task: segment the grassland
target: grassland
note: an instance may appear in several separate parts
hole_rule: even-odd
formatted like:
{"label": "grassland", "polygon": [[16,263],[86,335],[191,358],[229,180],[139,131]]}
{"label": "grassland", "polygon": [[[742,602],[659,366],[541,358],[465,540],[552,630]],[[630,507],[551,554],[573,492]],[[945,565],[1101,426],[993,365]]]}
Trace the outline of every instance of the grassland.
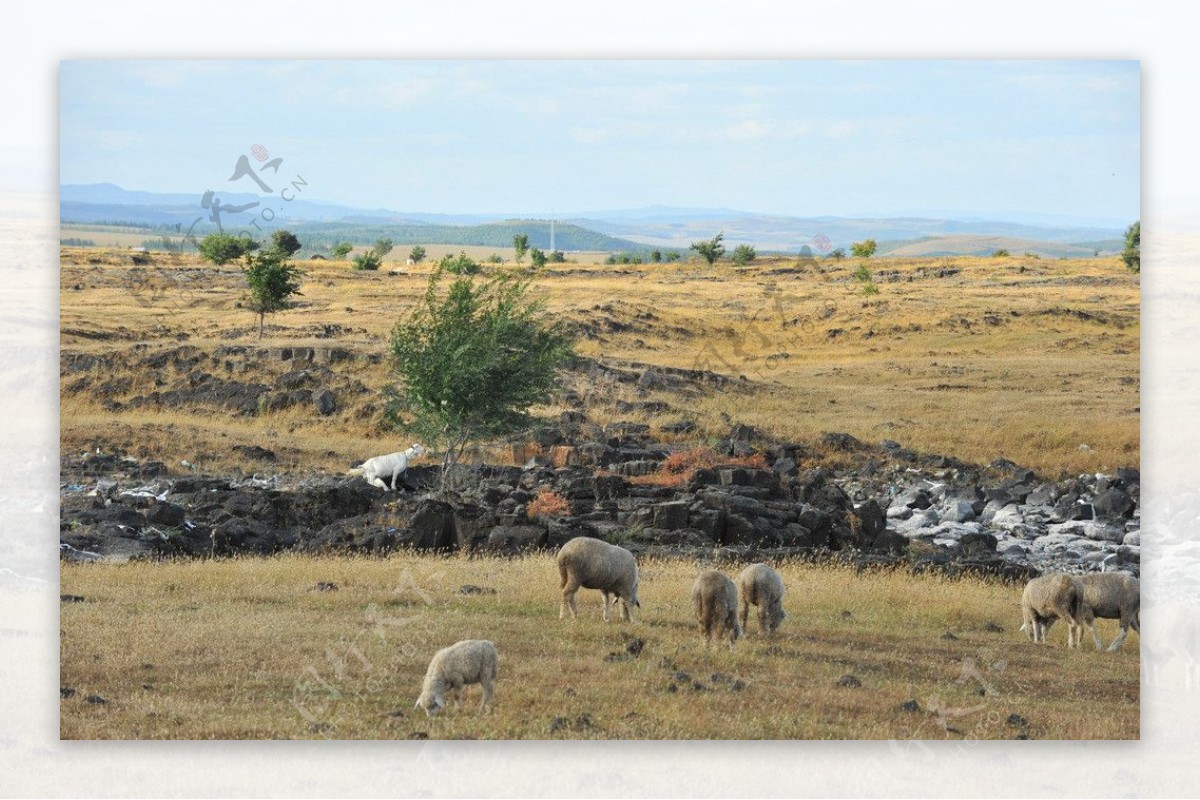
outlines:
{"label": "grassland", "polygon": [[[871,443],[888,437],[915,449],[984,462],[1003,456],[1051,475],[1102,470],[1139,462],[1139,283],[1115,258],[1052,260],[1019,256],[1006,258],[872,259],[868,264],[879,292],[868,296],[852,275],[860,263],[763,258],[744,268],[694,264],[605,266],[597,263],[556,264],[534,276],[536,294],[579,331],[581,354],[657,365],[712,370],[736,378],[728,388],[698,397],[573,380],[590,416],[600,422],[626,419],[660,425],[686,417],[697,423],[697,439],[722,436],[738,421],[781,437],[804,440],[835,429]],[[240,307],[245,287],[237,267],[215,268],[187,255],[153,254],[150,265],[133,265],[128,251],[64,248],[62,257],[61,336],[63,352],[136,354],[186,343],[210,350],[220,345],[343,347],[364,355],[384,355],[389,329],[424,291],[430,267],[389,267],[378,273],[353,272],[347,262],[304,262],[303,294],[295,308],[270,317],[266,338],[258,342],[254,314]],[[353,376],[372,391],[339,400],[339,412],[327,418],[292,410],[254,418],[205,409],[109,411],[96,393],[71,390],[71,376],[62,377],[62,446],[116,446],[175,465],[183,459],[217,468],[238,464],[227,444],[268,445],[281,455],[281,467],[341,469],[392,439],[378,411],[380,389],[391,380],[385,359],[355,363]],[[112,375],[131,381],[125,397],[154,389],[153,376],[131,366]],[[617,400],[662,401],[667,411],[618,411]],[[536,409],[548,417],[567,406]]]}
{"label": "grassland", "polygon": [[[385,559],[293,557],[113,565],[62,564],[62,592],[85,598],[62,606],[61,684],[75,691],[61,702],[61,737],[68,739],[127,738],[833,738],[1124,739],[1139,736],[1139,668],[1136,636],[1117,654],[1066,650],[1063,626],[1053,628],[1049,645],[1031,645],[1019,631],[1018,589],[998,584],[790,563],[780,565],[789,589],[784,605],[790,616],[773,639],[762,638],[752,614],[749,636],[734,647],[705,648],[691,616],[688,593],[698,567],[693,561],[644,561],[639,623],[602,623],[598,592],[581,592],[579,620],[558,620],[558,578],[550,555],[508,560],[402,555]],[[478,687],[470,688],[462,706],[431,720],[413,707],[428,660],[436,649],[463,638],[492,638],[501,656],[495,709],[481,716]],[[645,644],[638,657],[626,652],[635,637]],[[337,591],[317,591],[319,581],[336,583]],[[1113,623],[1101,621],[1102,636],[1114,636]],[[468,583],[485,593],[461,594]],[[841,685],[848,674],[862,685]],[[920,710],[901,708],[912,699]]]}

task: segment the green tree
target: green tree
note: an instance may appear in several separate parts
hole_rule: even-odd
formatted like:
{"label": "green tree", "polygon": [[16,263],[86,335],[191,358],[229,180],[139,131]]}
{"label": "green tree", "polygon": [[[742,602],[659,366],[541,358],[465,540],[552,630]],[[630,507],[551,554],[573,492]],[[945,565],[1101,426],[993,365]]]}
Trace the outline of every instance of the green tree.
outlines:
{"label": "green tree", "polygon": [[665,255],[665,260],[669,263],[677,261],[681,258],[680,253],[673,251],[668,251]]}
{"label": "green tree", "polygon": [[295,255],[302,247],[298,238],[290,231],[284,229],[280,229],[273,232],[271,239],[272,243],[271,247],[283,253],[288,257]]}
{"label": "green tree", "polygon": [[203,258],[217,265],[223,265],[241,258],[258,249],[260,243],[246,236],[238,236],[222,232],[217,232],[205,236],[200,242],[198,246],[199,251]]}
{"label": "green tree", "polygon": [[1125,246],[1121,256],[1123,261],[1128,269],[1135,273],[1140,273],[1140,220],[1132,224],[1127,230],[1125,236]]}
{"label": "green tree", "polygon": [[660,263],[662,260],[662,254],[661,250],[655,249],[650,254],[651,261],[655,263]]}
{"label": "green tree", "polygon": [[563,251],[555,250],[549,254],[548,259],[550,263],[566,263],[565,255]]}
{"label": "green tree", "polygon": [[336,245],[330,251],[332,257],[336,259],[341,259],[348,255],[354,247],[350,242],[344,242]]}
{"label": "green tree", "polygon": [[996,250],[992,254],[992,258],[1006,258],[1010,256],[1010,252],[1006,249],[1001,248]]}
{"label": "green tree", "polygon": [[392,239],[388,238],[380,238],[375,243],[372,249],[373,252],[378,255],[381,259],[393,250],[394,246]]}
{"label": "green tree", "polygon": [[756,259],[756,252],[753,246],[743,244],[737,246],[733,252],[731,259],[740,266],[744,266]]}
{"label": "green tree", "polygon": [[515,255],[515,261],[519,266],[529,248],[529,240],[527,234],[518,234],[513,237],[513,244]]}
{"label": "green tree", "polygon": [[829,253],[827,257],[833,259],[835,262],[843,260],[847,254],[843,248],[836,248]]}
{"label": "green tree", "polygon": [[425,248],[419,245],[412,247],[409,257],[413,262],[415,264],[419,264],[425,259],[427,254]]}
{"label": "green tree", "polygon": [[544,268],[547,262],[547,255],[541,249],[533,248],[530,253],[532,266],[536,269]]}
{"label": "green tree", "polygon": [[443,290],[441,268],[432,273],[423,301],[393,328],[390,347],[394,369],[403,386],[391,392],[388,415],[393,422],[411,430],[443,451],[443,488],[450,471],[472,440],[509,433],[529,424],[528,407],[547,401],[557,382],[557,370],[572,354],[572,342],[561,322],[551,320],[540,303],[528,299],[529,282],[504,274],[479,283],[475,278],[458,276]]}
{"label": "green tree", "polygon": [[866,239],[865,241],[852,243],[851,248],[851,252],[853,256],[863,258],[869,258],[876,252],[877,244],[874,239]]}
{"label": "green tree", "polygon": [[290,297],[294,294],[300,294],[298,279],[302,272],[288,260],[289,256],[282,249],[270,248],[260,253],[249,253],[245,255],[247,265],[245,273],[251,299],[250,307],[259,314],[259,339],[263,336],[266,314],[282,310],[288,307]]}
{"label": "green tree", "polygon": [[380,269],[382,265],[382,257],[372,249],[355,256],[352,262],[352,269],[357,270],[372,271],[376,271]]}
{"label": "green tree", "polygon": [[721,243],[723,239],[723,232],[720,232],[710,240],[690,243],[690,249],[696,251],[711,266],[724,254],[725,248]]}

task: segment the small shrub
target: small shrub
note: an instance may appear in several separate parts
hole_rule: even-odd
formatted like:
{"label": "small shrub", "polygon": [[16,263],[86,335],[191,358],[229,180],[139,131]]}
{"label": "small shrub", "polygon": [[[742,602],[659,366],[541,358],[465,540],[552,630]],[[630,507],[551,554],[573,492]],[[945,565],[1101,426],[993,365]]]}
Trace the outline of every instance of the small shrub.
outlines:
{"label": "small shrub", "polygon": [[865,241],[852,243],[851,248],[852,255],[856,257],[869,258],[877,251],[877,242],[873,239],[866,239]]}
{"label": "small shrub", "polygon": [[345,258],[350,253],[353,248],[353,244],[349,242],[342,242],[331,248],[330,253],[331,257],[338,259]]}
{"label": "small shrub", "polygon": [[440,268],[449,272],[460,275],[467,275],[479,273],[481,269],[480,265],[463,252],[456,256],[453,256],[448,254],[441,259],[439,263]]}
{"label": "small shrub", "polygon": [[1010,256],[1010,252],[1006,249],[996,249],[992,254],[992,258],[1006,258]]}
{"label": "small shrub", "polygon": [[543,488],[538,493],[528,504],[526,510],[527,517],[533,519],[549,516],[561,516],[569,514],[570,508],[565,498],[551,489]]}
{"label": "small shrub", "polygon": [[678,252],[671,251],[666,253],[664,257],[666,262],[671,263],[679,260],[681,256]]}
{"label": "small shrub", "polygon": [[548,256],[548,261],[551,263],[566,263],[565,255],[562,251],[554,250]]}
{"label": "small shrub", "polygon": [[503,258],[498,254],[492,253],[487,259],[487,263],[494,264],[503,264]]}
{"label": "small shrub", "polygon": [[864,283],[872,282],[873,276],[871,271],[865,262],[859,264],[858,268],[851,274],[854,279]]}
{"label": "small shrub", "polygon": [[846,256],[846,251],[842,248],[836,248],[829,253],[826,257],[835,261],[835,262],[843,260]]}
{"label": "small shrub", "polygon": [[879,286],[872,280],[871,280],[864,283],[862,287],[862,291],[865,296],[877,295],[879,292]]}
{"label": "small shrub", "polygon": [[537,248],[532,248],[530,252],[531,262],[533,268],[538,269],[544,268],[548,260],[545,252]]}
{"label": "small shrub", "polygon": [[382,257],[373,250],[355,256],[352,262],[352,269],[359,270],[374,271],[379,269],[382,265]]}
{"label": "small shrub", "polygon": [[740,266],[745,266],[756,259],[756,253],[755,248],[749,245],[743,244],[736,247],[731,257],[734,262]]}

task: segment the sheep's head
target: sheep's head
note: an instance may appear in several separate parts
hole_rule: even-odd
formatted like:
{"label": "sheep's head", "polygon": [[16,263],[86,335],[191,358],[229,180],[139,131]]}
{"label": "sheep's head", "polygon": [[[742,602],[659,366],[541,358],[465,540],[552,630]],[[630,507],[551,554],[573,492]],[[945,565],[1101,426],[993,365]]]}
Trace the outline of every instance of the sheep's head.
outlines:
{"label": "sheep's head", "polygon": [[445,707],[444,699],[435,695],[422,694],[415,703],[414,708],[423,708],[429,717],[433,717],[441,710]]}
{"label": "sheep's head", "polygon": [[418,443],[414,443],[409,450],[413,457],[418,457],[428,452],[422,445]]}
{"label": "sheep's head", "polygon": [[776,606],[771,610],[770,619],[770,626],[771,630],[776,629],[788,616],[781,606]]}

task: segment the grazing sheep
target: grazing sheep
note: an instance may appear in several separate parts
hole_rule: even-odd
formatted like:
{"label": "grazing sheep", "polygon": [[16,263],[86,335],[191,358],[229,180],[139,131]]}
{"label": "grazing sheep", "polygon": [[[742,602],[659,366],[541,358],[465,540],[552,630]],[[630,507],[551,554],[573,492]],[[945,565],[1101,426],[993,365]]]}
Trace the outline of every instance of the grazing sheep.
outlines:
{"label": "grazing sheep", "polygon": [[638,572],[635,558],[629,550],[589,537],[576,537],[564,544],[556,557],[561,580],[562,600],[560,607],[560,619],[564,618],[568,608],[572,618],[577,618],[576,593],[581,588],[601,590],[604,600],[603,619],[610,622],[610,606],[621,600],[623,620],[631,621],[631,607],[641,607],[637,596]]}
{"label": "grazing sheep", "polygon": [[349,470],[348,475],[362,475],[367,482],[387,491],[389,487],[380,476],[391,476],[391,490],[396,491],[397,479],[405,474],[410,460],[426,453],[426,449],[421,444],[414,444],[405,451],[393,453],[368,459],[359,467]]}
{"label": "grazing sheep", "polygon": [[1023,618],[1022,631],[1026,631],[1033,642],[1045,642],[1047,631],[1059,617],[1068,623],[1068,647],[1077,646],[1077,638],[1081,638],[1082,632],[1078,621],[1080,610],[1080,588],[1072,577],[1064,574],[1048,574],[1030,580],[1024,589],[1021,602]]}
{"label": "grazing sheep", "polygon": [[1081,640],[1083,627],[1088,628],[1092,634],[1096,650],[1103,649],[1103,644],[1094,625],[1094,618],[1118,619],[1120,631],[1108,648],[1110,652],[1118,650],[1124,642],[1130,627],[1140,633],[1140,582],[1129,573],[1107,572],[1077,576],[1075,580],[1080,589],[1081,595],[1079,620]]}
{"label": "grazing sheep", "polygon": [[460,704],[463,686],[471,684],[481,683],[483,692],[481,710],[491,705],[493,694],[493,682],[497,674],[497,654],[493,642],[484,640],[464,640],[438,651],[432,658],[424,678],[421,694],[415,704],[414,708],[423,708],[430,717],[436,714],[445,706],[445,694],[447,690],[454,693],[456,707]]}
{"label": "grazing sheep", "polygon": [[757,606],[760,631],[768,635],[772,634],[787,616],[782,607],[782,599],[785,589],[781,575],[766,563],[759,563],[746,567],[737,579],[741,604],[741,625],[744,632],[747,627],[750,604]]}
{"label": "grazing sheep", "polygon": [[737,588],[730,578],[718,570],[706,570],[697,577],[692,589],[692,602],[703,634],[706,640],[706,647],[711,646],[712,635],[723,630],[728,631],[730,649],[743,634],[743,629],[737,618],[738,596]]}

